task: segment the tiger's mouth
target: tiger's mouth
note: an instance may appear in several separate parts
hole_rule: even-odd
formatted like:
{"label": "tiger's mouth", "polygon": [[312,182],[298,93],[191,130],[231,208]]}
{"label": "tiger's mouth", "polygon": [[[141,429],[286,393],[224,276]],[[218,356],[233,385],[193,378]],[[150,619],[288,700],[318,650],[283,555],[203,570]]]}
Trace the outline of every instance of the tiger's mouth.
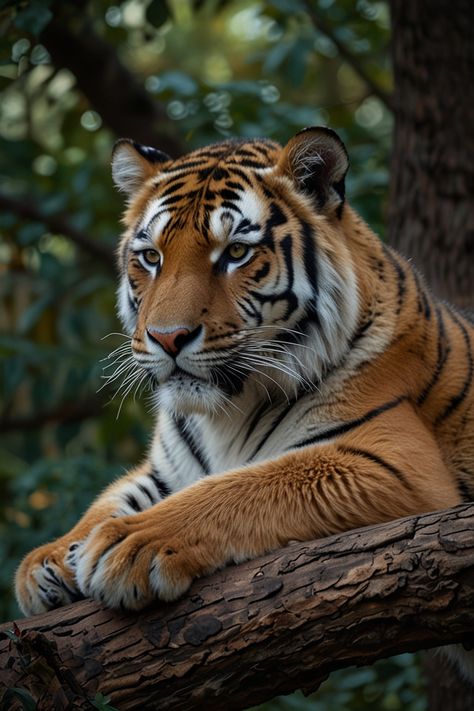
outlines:
{"label": "tiger's mouth", "polygon": [[226,395],[231,396],[236,394],[241,391],[243,380],[245,379],[242,375],[230,370],[225,364],[211,368],[206,375],[199,375],[181,367],[176,364],[174,369],[166,381],[168,383],[173,382],[181,385],[186,384],[190,385],[194,383],[213,388],[223,391]]}
{"label": "tiger's mouth", "polygon": [[207,379],[194,373],[184,369],[176,364],[173,370],[170,374],[166,380],[167,382],[175,378],[176,379],[180,380],[180,379],[192,381],[200,381],[204,383],[209,384],[209,379]]}
{"label": "tiger's mouth", "polygon": [[214,414],[228,399],[228,393],[216,382],[216,378],[207,378],[193,373],[180,367],[176,366],[167,378],[156,382],[155,394],[157,405],[173,415],[199,414]]}

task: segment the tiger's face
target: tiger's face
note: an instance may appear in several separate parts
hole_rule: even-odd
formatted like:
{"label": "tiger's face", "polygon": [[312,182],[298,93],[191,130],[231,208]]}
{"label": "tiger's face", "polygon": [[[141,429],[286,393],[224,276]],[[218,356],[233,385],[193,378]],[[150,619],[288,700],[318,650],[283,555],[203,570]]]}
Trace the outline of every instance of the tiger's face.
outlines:
{"label": "tiger's face", "polygon": [[[314,129],[298,134],[284,150],[271,141],[226,142],[196,151],[174,162],[159,152],[125,140],[118,143],[113,154],[113,175],[118,186],[129,194],[129,206],[125,216],[126,232],[120,246],[121,283],[119,290],[119,310],[126,329],[132,336],[132,350],[137,363],[153,376],[160,406],[176,414],[217,411],[230,399],[259,384],[271,396],[294,396],[300,387],[307,387],[336,356],[353,325],[355,289],[347,252],[335,243],[343,200],[343,180],[347,165],[345,150],[337,137],[326,129]],[[308,191],[309,170],[318,186]]]}

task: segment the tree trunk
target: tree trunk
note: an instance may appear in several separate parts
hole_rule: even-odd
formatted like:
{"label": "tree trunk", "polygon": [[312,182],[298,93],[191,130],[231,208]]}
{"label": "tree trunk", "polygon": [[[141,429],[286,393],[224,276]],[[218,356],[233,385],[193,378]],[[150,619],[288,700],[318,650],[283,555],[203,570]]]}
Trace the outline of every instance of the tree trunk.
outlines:
{"label": "tree trunk", "polygon": [[389,226],[389,239],[405,256],[412,257],[437,295],[465,308],[474,307],[474,74],[474,3],[470,0],[391,0],[393,34],[394,106],[395,125],[391,178]]}
{"label": "tree trunk", "polygon": [[167,115],[164,107],[154,100],[139,81],[122,63],[117,53],[95,30],[93,20],[88,16],[88,0],[69,0],[53,4],[53,17],[41,34],[41,40],[47,48],[56,67],[69,69],[74,75],[79,89],[102,118],[118,137],[129,137],[146,145],[152,145],[174,157],[184,152],[175,127]]}
{"label": "tree trunk", "polygon": [[[395,123],[392,161],[389,221],[389,240],[418,266],[435,293],[462,308],[474,310],[474,129],[474,44],[473,40],[474,4],[471,0],[409,0],[391,0],[393,66],[395,86],[393,103]],[[443,658],[431,655],[425,664],[430,711],[461,711],[474,708],[474,688],[462,680]]]}
{"label": "tree trunk", "polygon": [[[474,503],[448,510],[410,517],[333,536],[319,541],[294,544],[259,559],[228,568],[208,578],[196,582],[183,600],[169,605],[162,604],[140,614],[119,614],[87,601],[35,617],[2,627],[0,633],[14,628],[13,640],[0,641],[0,677],[3,688],[25,689],[37,702],[37,711],[92,708],[90,701],[98,693],[111,696],[111,703],[121,711],[167,709],[241,709],[297,688],[313,692],[332,670],[355,664],[369,664],[382,657],[451,642],[467,642],[474,632]],[[10,692],[4,690],[8,710],[16,708]]]}

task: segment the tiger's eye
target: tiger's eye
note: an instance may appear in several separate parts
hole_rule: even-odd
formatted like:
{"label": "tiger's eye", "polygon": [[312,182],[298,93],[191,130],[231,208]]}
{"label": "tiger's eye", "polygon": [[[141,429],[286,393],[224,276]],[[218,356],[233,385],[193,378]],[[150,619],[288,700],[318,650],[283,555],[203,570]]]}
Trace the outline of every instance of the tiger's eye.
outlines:
{"label": "tiger's eye", "polygon": [[239,260],[245,257],[249,250],[249,247],[245,244],[237,242],[230,244],[226,252],[230,258],[235,260]]}
{"label": "tiger's eye", "polygon": [[155,266],[160,263],[161,258],[159,252],[155,250],[151,249],[147,249],[142,252],[143,257],[146,262],[150,265]]}

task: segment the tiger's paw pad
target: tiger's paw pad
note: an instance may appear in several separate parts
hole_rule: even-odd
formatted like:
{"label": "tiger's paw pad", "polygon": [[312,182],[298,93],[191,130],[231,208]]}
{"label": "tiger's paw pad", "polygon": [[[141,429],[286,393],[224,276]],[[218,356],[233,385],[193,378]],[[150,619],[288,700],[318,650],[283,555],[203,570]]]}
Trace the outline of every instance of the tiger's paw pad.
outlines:
{"label": "tiger's paw pad", "polygon": [[134,522],[134,516],[111,520],[97,527],[77,550],[76,582],[83,594],[113,608],[132,610],[142,609],[156,599],[168,601],[175,600],[187,590],[194,576],[184,555],[173,545],[167,542],[167,536],[155,522],[149,526],[137,526]]}

